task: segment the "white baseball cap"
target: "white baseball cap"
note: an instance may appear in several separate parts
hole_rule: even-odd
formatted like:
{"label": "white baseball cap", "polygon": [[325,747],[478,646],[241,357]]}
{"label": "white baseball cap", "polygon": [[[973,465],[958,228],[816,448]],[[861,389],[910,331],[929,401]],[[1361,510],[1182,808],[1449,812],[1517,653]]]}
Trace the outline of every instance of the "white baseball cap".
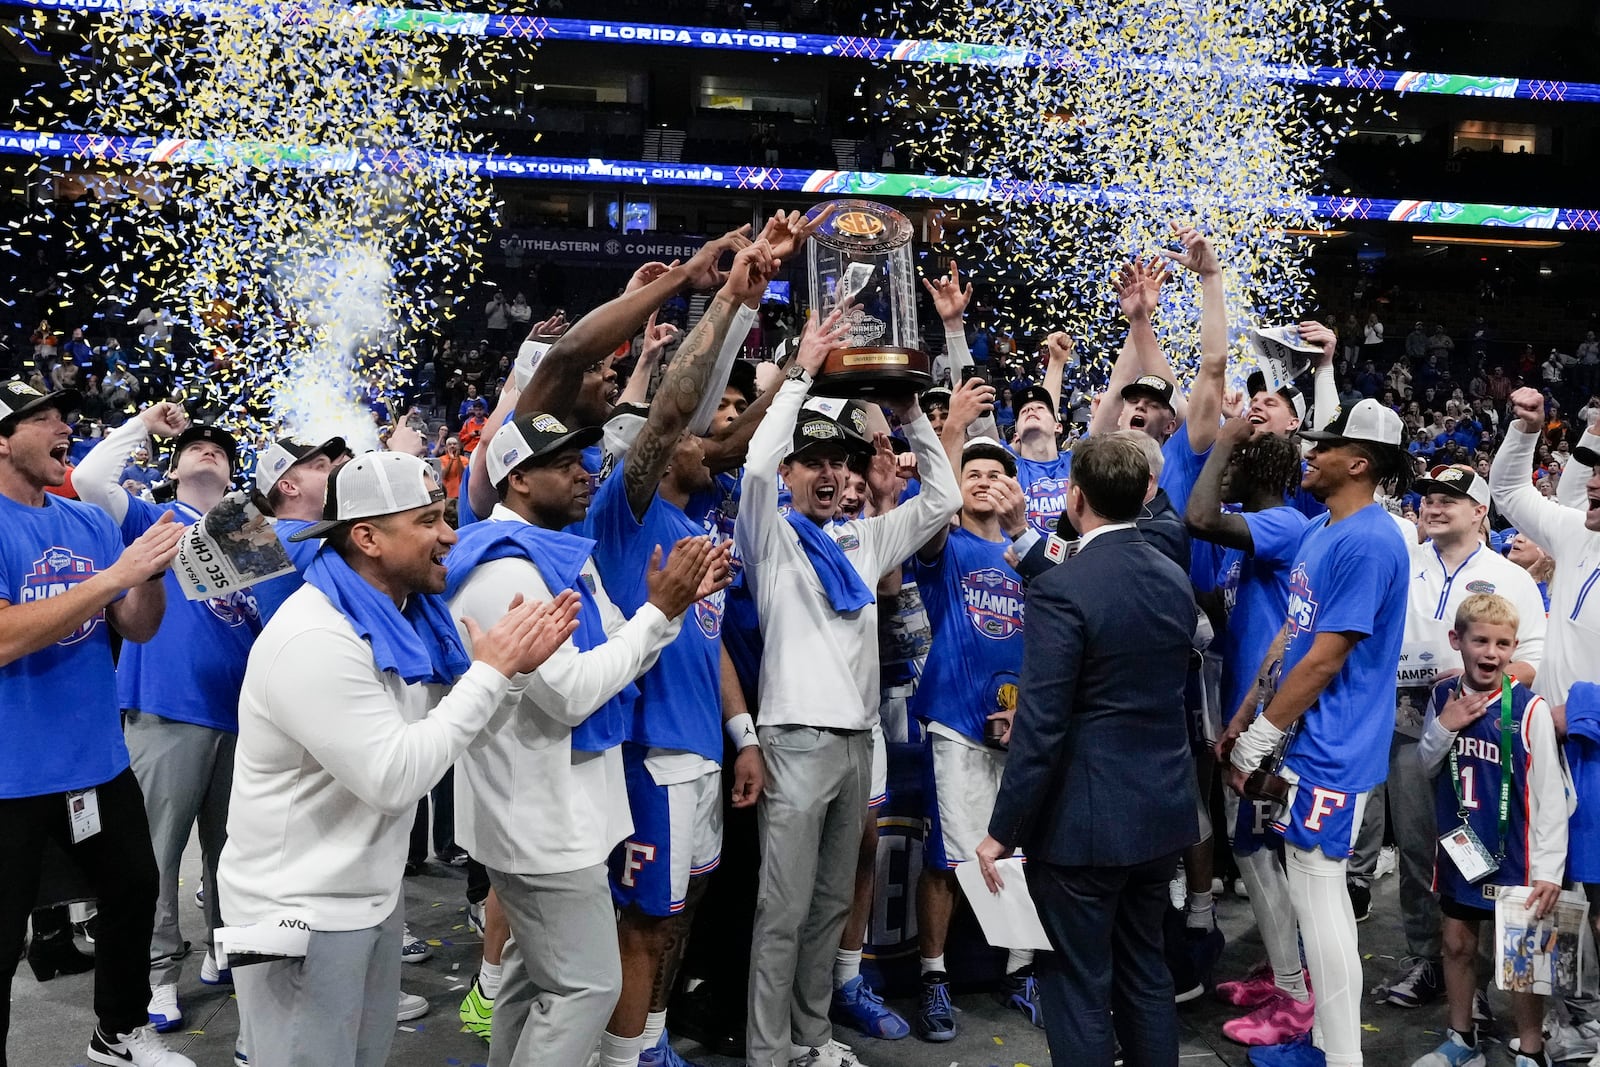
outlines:
{"label": "white baseball cap", "polygon": [[1316,442],[1347,440],[1390,446],[1401,450],[1404,446],[1404,428],[1400,415],[1376,399],[1368,398],[1360,401],[1352,407],[1342,410],[1336,418],[1320,431],[1301,431],[1301,437]]}
{"label": "white baseball cap", "polygon": [[335,469],[329,476],[323,520],[291,535],[289,539],[296,542],[325,537],[335,529],[356,521],[400,513],[429,505],[444,499],[445,491],[434,483],[431,470],[421,459],[404,453],[384,451],[365,454]]}
{"label": "white baseball cap", "polygon": [[539,363],[553,346],[553,342],[530,339],[521,342],[512,370],[516,388],[520,391],[526,389]]}
{"label": "white baseball cap", "polygon": [[600,441],[604,431],[600,426],[570,430],[555,416],[545,413],[528,413],[505,423],[498,429],[487,445],[486,466],[490,484],[498,489],[513,470],[529,460],[553,454],[566,449],[583,449]]}
{"label": "white baseball cap", "polygon": [[320,445],[314,445],[291,438],[279,438],[260,453],[257,459],[254,481],[258,492],[267,495],[290,468],[321,455],[325,455],[331,460],[335,459],[346,450],[346,441],[340,437],[331,438]]}

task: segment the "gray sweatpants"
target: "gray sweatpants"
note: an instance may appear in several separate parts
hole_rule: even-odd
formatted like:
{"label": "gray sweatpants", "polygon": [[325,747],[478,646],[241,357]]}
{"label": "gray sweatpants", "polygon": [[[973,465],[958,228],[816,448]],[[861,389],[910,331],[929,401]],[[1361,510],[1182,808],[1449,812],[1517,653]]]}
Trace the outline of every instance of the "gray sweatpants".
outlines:
{"label": "gray sweatpants", "polygon": [[1438,830],[1433,780],[1424,773],[1417,754],[1417,740],[1398,733],[1392,736],[1388,781],[1373,789],[1349,864],[1350,881],[1363,885],[1370,885],[1384,834],[1386,796],[1398,855],[1398,895],[1408,956],[1439,961],[1442,951],[1440,911],[1432,885]]}
{"label": "gray sweatpants", "polygon": [[503,979],[495,1004],[493,1036],[488,1060],[490,1067],[523,1067],[585,1064],[607,1024],[621,991],[621,968],[615,916],[606,866],[597,865],[576,871],[550,875],[507,874],[490,868],[487,872],[514,935],[502,958]]}
{"label": "gray sweatpants", "polygon": [[387,1060],[396,1030],[396,1010],[400,993],[402,905],[378,926],[354,931],[311,933],[305,958],[247,965],[234,969],[234,981],[251,1067],[381,1067]]}
{"label": "gray sweatpants", "polygon": [[130,716],[125,734],[134,772],[142,790],[159,874],[159,890],[151,948],[151,986],[178,983],[186,947],[180,928],[179,872],[183,853],[198,821],[205,885],[206,947],[211,948],[213,931],[221,925],[216,865],[226,838],[226,827],[237,736],[232,733],[143,713]]}
{"label": "gray sweatpants", "polygon": [[856,865],[871,784],[872,740],[868,731],[832,731],[806,727],[762,726],[757,729],[767,768],[766,787],[758,806],[762,846],[762,867],[752,943],[746,1061],[753,1067],[785,1067],[790,1059],[790,1045],[821,1046],[829,1041],[832,966],[853,896]]}

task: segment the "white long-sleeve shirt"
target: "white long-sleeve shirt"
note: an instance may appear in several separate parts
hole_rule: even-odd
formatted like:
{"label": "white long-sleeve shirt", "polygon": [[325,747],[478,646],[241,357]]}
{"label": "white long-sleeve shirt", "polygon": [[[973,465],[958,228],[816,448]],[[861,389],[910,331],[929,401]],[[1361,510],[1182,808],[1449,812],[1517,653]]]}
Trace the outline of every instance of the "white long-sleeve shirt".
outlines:
{"label": "white long-sleeve shirt", "polygon": [[[534,875],[564,873],[603,863],[613,847],[633,830],[619,747],[595,754],[571,750],[571,730],[654,664],[661,650],[678,635],[681,619],[669,619],[648,602],[629,620],[609,599],[591,558],[581,572],[592,583],[608,640],[583,653],[569,640],[531,675],[521,676],[507,689],[484,729],[463,753],[455,773],[457,841],[476,859],[498,872]],[[531,561],[511,557],[484,562],[473,571],[449,604],[457,620],[470,617],[485,630],[501,617],[517,592],[532,602],[549,600],[553,594]],[[497,505],[487,521],[526,522],[503,505]]]}
{"label": "white long-sleeve shirt", "polygon": [[[765,646],[759,681],[761,725],[797,725],[846,730],[869,730],[877,716],[879,681],[876,599],[860,610],[845,615],[834,610],[796,533],[778,510],[778,467],[791,451],[794,425],[808,391],[807,382],[785,381],[752,439],[743,476],[735,540],[754,593]],[[885,515],[833,525],[827,529],[869,589],[946,524],[961,503],[955,477],[927,418],[919,412],[903,429],[919,464],[921,493]]]}
{"label": "white long-sleeve shirt", "polygon": [[[1584,511],[1588,509],[1587,484],[1593,473],[1592,468],[1572,457],[1563,467],[1557,483],[1556,500],[1564,506]],[[1600,435],[1586,430],[1580,439],[1577,447],[1585,447],[1600,452]]]}
{"label": "white long-sleeve shirt", "polygon": [[[1532,880],[1564,883],[1568,846],[1568,821],[1573,809],[1568,800],[1573,795],[1570,778],[1561,755],[1548,702],[1536,696],[1527,703],[1520,725],[1523,744],[1529,755],[1526,789],[1529,836],[1528,857]],[[1417,753],[1426,775],[1437,775],[1458,735],[1444,727],[1430,707]],[[1499,715],[1499,702],[1490,703],[1489,715]],[[1497,804],[1497,799],[1484,802]]]}
{"label": "white long-sleeve shirt", "polygon": [[432,788],[487,721],[511,682],[489,665],[477,661],[441,698],[441,687],[406,684],[398,675],[378,669],[370,646],[320,590],[307,583],[287,599],[252,648],[241,695],[227,840],[218,865],[219,899],[228,925],[249,925],[292,913],[304,916],[313,930],[338,931],[372,928],[386,919],[398,904],[416,802]]}
{"label": "white long-sleeve shirt", "polygon": [[1543,661],[1532,689],[1555,705],[1565,704],[1570,687],[1577,681],[1600,681],[1600,534],[1585,527],[1586,513],[1543,497],[1531,483],[1530,474],[1538,432],[1525,432],[1518,422],[1511,423],[1491,466],[1490,485],[1493,499],[1501,514],[1549,552],[1557,566],[1548,586],[1550,597],[1549,623]]}
{"label": "white long-sleeve shirt", "polygon": [[73,486],[80,499],[107,512],[120,525],[128,511],[128,494],[119,481],[121,474],[137,448],[150,446],[148,432],[141,419],[134,417],[108,433],[83,459],[73,470]]}

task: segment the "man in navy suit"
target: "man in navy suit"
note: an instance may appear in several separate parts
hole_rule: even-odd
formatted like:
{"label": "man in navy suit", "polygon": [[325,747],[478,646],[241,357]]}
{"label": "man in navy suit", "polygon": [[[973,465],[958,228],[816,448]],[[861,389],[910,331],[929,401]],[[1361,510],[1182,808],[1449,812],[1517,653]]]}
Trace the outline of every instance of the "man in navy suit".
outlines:
{"label": "man in navy suit", "polygon": [[1076,446],[1066,514],[1081,535],[1071,559],[1039,576],[1030,587],[1020,695],[1003,781],[978,861],[991,890],[1000,885],[995,861],[1018,847],[1028,856],[1027,883],[1054,950],[1037,957],[1036,968],[1050,1050],[1056,1062],[1110,1067],[1114,1056],[1113,1021],[1128,1065],[1173,1067],[1179,1055],[1173,985],[1162,955],[1162,921],[1179,853],[1199,838],[1194,779],[1183,697],[1196,609],[1185,572],[1143,538],[1134,523],[1144,505],[1150,470],[1143,449],[1121,435],[1106,435]]}

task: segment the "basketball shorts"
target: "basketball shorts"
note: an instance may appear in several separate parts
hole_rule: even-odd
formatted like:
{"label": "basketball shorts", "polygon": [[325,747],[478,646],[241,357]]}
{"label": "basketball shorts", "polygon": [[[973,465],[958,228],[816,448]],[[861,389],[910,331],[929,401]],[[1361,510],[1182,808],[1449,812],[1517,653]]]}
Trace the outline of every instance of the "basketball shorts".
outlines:
{"label": "basketball shorts", "polygon": [[930,869],[953,870],[958,864],[975,858],[975,849],[986,837],[1005,766],[1005,753],[983,746],[975,747],[939,733],[930,733],[926,750],[925,835],[925,860]]}
{"label": "basketball shorts", "polygon": [[1289,845],[1307,852],[1320,849],[1327,858],[1333,860],[1347,860],[1355,842],[1368,793],[1344,791],[1316,785],[1302,780],[1296,772],[1286,767],[1279,772],[1291,784],[1287,801],[1276,814],[1272,827]]}
{"label": "basketball shorts", "polygon": [[609,862],[613,898],[620,907],[632,905],[649,915],[670,916],[683,911],[691,879],[711,873],[719,864],[723,822],[720,768],[703,760],[697,767],[688,753],[672,752],[626,743],[622,747],[626,786],[635,829],[613,852]]}
{"label": "basketball shorts", "polygon": [[880,722],[875,721],[871,727],[872,747],[872,757],[870,791],[868,802],[868,810],[875,810],[887,803],[888,797],[887,774],[887,742]]}

